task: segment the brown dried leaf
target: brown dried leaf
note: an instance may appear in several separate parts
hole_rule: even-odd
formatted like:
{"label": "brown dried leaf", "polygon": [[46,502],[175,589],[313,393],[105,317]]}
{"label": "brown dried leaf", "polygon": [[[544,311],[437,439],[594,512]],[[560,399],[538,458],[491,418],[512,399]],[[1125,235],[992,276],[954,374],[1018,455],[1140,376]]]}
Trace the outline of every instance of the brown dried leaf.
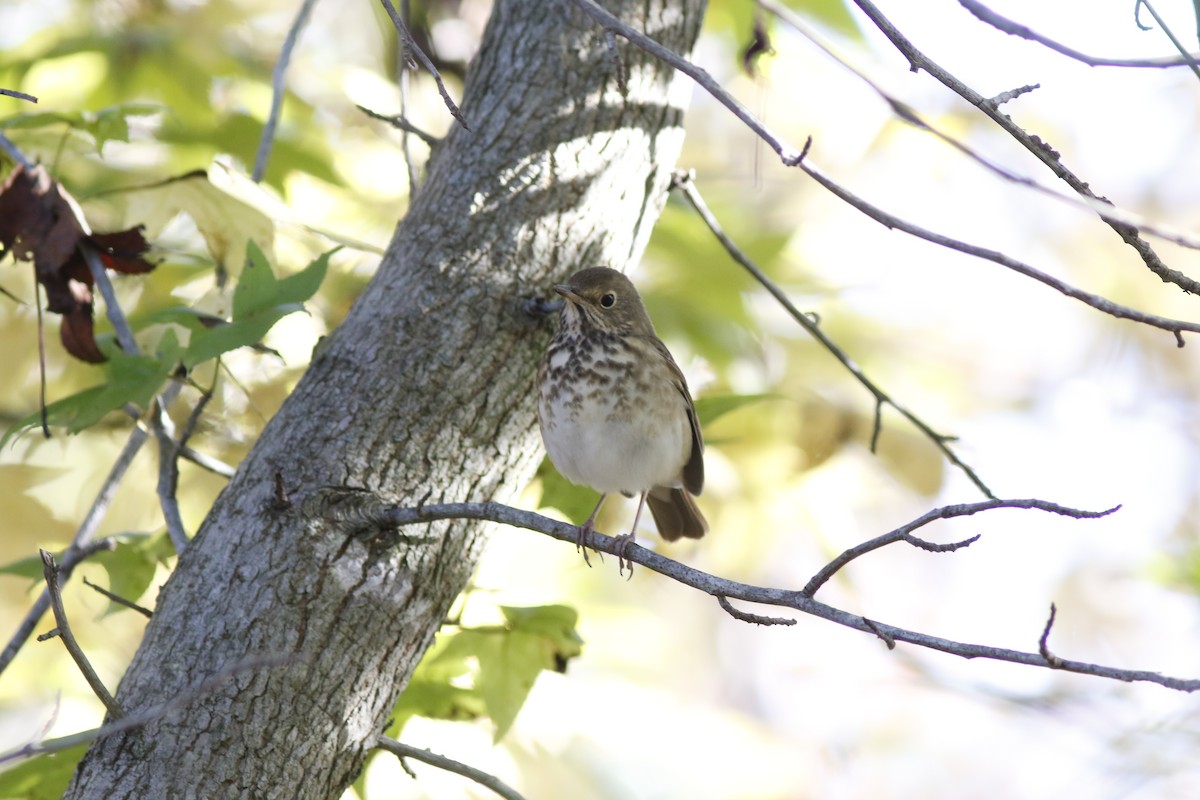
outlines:
{"label": "brown dried leaf", "polygon": [[0,189],[0,245],[10,250],[17,259],[34,262],[37,279],[47,293],[47,310],[64,315],[59,335],[69,353],[89,363],[101,363],[105,359],[94,339],[92,286],[93,278],[80,250],[80,244],[86,242],[96,249],[106,268],[123,273],[146,273],[155,267],[142,257],[149,248],[139,226],[115,233],[90,234],[85,230],[77,204],[41,165],[30,168],[18,164]]}

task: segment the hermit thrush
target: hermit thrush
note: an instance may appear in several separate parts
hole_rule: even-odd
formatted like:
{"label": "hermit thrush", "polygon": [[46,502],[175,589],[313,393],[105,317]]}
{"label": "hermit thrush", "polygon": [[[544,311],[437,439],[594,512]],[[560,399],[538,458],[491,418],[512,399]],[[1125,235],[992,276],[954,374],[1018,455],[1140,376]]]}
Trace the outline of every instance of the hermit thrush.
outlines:
{"label": "hermit thrush", "polygon": [[708,527],[693,498],[702,491],[704,476],[702,435],[685,378],[656,332],[637,291],[626,276],[605,266],[581,270],[554,290],[565,298],[559,326],[540,365],[538,413],[542,436],[549,457],[564,477],[602,492],[598,504],[579,530],[578,545],[584,546],[606,496],[613,492],[640,497],[632,529],[621,538],[619,556],[633,539],[643,506],[648,503],[661,536],[670,542],[682,536],[700,538]]}

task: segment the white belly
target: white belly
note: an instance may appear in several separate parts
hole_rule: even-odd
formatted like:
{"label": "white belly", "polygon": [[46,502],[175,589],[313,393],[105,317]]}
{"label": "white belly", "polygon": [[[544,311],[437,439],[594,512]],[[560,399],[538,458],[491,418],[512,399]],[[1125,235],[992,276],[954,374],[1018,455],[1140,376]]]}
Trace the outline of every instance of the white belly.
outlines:
{"label": "white belly", "polygon": [[[539,419],[548,455],[561,474],[573,482],[604,492],[640,493],[655,486],[680,487],[683,467],[691,454],[692,436],[684,398],[665,374],[662,380],[640,383],[628,403],[619,403],[611,386],[618,381],[628,381],[628,375],[613,374],[607,387],[589,394],[576,386],[569,386],[552,398],[543,393],[539,398]],[[648,403],[661,410],[651,421],[645,412]]]}

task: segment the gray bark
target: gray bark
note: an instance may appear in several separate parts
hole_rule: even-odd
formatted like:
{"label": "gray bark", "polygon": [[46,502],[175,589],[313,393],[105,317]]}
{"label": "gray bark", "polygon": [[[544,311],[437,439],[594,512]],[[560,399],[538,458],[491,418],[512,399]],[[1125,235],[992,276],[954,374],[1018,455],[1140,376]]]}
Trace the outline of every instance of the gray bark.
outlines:
{"label": "gray bark", "polygon": [[[691,86],[622,42],[619,51],[628,75],[628,95],[619,94],[603,33],[566,2],[499,0],[461,103],[472,130],[454,129],[431,158],[425,183],[396,232],[378,273],[338,330],[319,347],[310,369],[240,467],[162,590],[155,615],[116,695],[127,713],[177,700],[168,713],[143,727],[97,742],[82,760],[67,798],[335,798],[358,774],[408,677],[474,568],[487,524],[454,522],[404,530],[430,538],[409,545],[353,537],[274,497],[277,473],[293,498],[327,486],[360,487],[394,502],[510,500],[530,479],[541,454],[535,426],[532,383],[550,325],[523,314],[522,302],[578,268],[600,262],[622,268],[639,257],[660,211],[680,144],[682,108]],[[648,0],[607,4],[618,16],[678,51],[689,51],[701,22],[703,0]],[[516,536],[502,546],[521,547]]]}

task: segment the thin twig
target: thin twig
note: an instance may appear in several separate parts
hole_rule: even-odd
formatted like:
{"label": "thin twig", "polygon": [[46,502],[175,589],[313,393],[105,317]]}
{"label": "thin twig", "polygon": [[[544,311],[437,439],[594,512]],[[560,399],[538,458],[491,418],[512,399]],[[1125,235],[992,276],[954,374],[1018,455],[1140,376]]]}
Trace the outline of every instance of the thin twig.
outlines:
{"label": "thin twig", "polygon": [[0,149],[6,153],[17,163],[29,170],[34,168],[34,163],[26,157],[22,151],[6,136],[0,131]]}
{"label": "thin twig", "polygon": [[[149,435],[148,429],[139,424],[131,431],[129,439],[115,461],[90,508],[63,557],[59,570],[60,581],[65,583],[81,554],[90,553],[94,538],[130,465]],[[19,625],[0,655],[0,675],[12,662],[35,628],[38,622],[49,607],[50,600],[48,591],[44,589]],[[170,382],[162,394],[163,402],[169,404],[182,388],[182,383]]]}
{"label": "thin twig", "polygon": [[1200,65],[1197,65],[1196,59],[1191,55],[1148,0],[1138,0],[1135,9],[1135,16],[1143,5],[1155,20],[1159,27],[1168,38],[1172,44],[1187,61],[1188,66],[1196,77],[1200,79]]}
{"label": "thin twig", "polygon": [[104,265],[94,247],[88,241],[81,241],[78,246],[89,268],[96,286],[104,300],[106,313],[113,327],[122,350],[127,354],[135,355],[140,352],[132,330],[117,300],[115,292]]}
{"label": "thin twig", "polygon": [[620,36],[658,59],[690,77],[757,134],[779,155],[785,165],[793,166],[799,163],[803,156],[801,151],[791,146],[781,137],[772,132],[747,109],[720,86],[718,82],[705,70],[685,59],[661,44],[623,22],[592,0],[570,0],[605,30]]}
{"label": "thin twig", "polygon": [[231,678],[248,670],[263,669],[291,664],[303,660],[295,655],[285,656],[264,656],[247,658],[209,677],[178,693],[167,702],[147,708],[134,711],[123,717],[100,727],[52,739],[36,740],[16,749],[0,755],[0,764],[44,754],[60,752],[82,744],[86,744],[154,722],[208,694]]}
{"label": "thin twig", "polygon": [[830,339],[812,318],[798,309],[787,296],[726,234],[700,194],[690,174],[676,171],[672,186],[680,191],[733,259],[753,276],[799,324],[848,370],[876,399],[876,411],[870,447],[874,453],[882,423],[880,410],[883,403],[891,406],[935,444],[948,460],[965,474],[972,483],[987,497],[994,498],[994,494],[972,468],[960,459],[948,444],[949,438],[937,432],[913,412],[898,402],[873,382],[856,362],[838,345]]}
{"label": "thin twig", "polygon": [[117,604],[135,611],[148,618],[153,618],[153,612],[145,607],[135,602],[114,593],[88,580],[85,575],[81,580],[85,585]]}
{"label": "thin twig", "polygon": [[1057,611],[1055,603],[1051,603],[1049,615],[1041,636],[1039,640],[1039,652],[1052,668],[1060,668],[1063,660],[1049,650],[1048,639],[1056,618]]}
{"label": "thin twig", "polygon": [[8,96],[38,104],[38,98],[35,96],[15,90],[0,88],[0,95]]}
{"label": "thin twig", "polygon": [[[685,565],[637,545],[592,531],[588,546],[615,556],[622,552],[626,559],[710,595],[793,609],[857,630],[898,642],[904,642],[966,658],[984,658],[1039,667],[1052,666],[1041,654],[953,641],[881,623],[822,603],[798,591],[754,586],[725,579]],[[461,519],[487,520],[539,532],[573,546],[578,539],[578,527],[531,512],[496,503],[448,503],[409,508],[388,505],[367,492],[350,492],[349,502],[356,498],[372,507],[370,512],[379,526],[399,526],[430,523],[438,520]],[[1075,673],[1129,682],[1147,682],[1184,692],[1200,691],[1200,679],[1176,678],[1149,671],[1123,669],[1080,661],[1064,660],[1054,668]],[[318,516],[330,503],[331,495],[344,494],[339,489],[327,489],[304,500],[299,506],[301,515]]]}
{"label": "thin twig", "polygon": [[1183,332],[1200,332],[1200,324],[1153,315],[1115,303],[1101,296],[1084,291],[1001,252],[974,245],[925,229],[886,212],[852,193],[826,176],[807,161],[799,167],[824,187],[849,204],[886,227],[899,230],[943,247],[999,264],[1013,271],[1042,283],[1063,294],[1111,316],[1136,322],[1160,329],[1174,334],[1178,346],[1184,346]]}
{"label": "thin twig", "polygon": [[416,43],[403,19],[389,0],[380,0],[389,15],[401,39],[405,52],[416,57],[434,79],[439,93],[451,114],[465,129],[470,130],[465,118],[459,108],[451,98],[444,84],[440,73],[429,58]]}
{"label": "thin twig", "polygon": [[[1091,204],[1096,213],[1130,246],[1136,251],[1148,268],[1165,282],[1173,283],[1188,293],[1200,294],[1200,282],[1166,266],[1147,241],[1142,239],[1133,221],[1119,218],[1123,216],[1107,199],[1093,192],[1089,185],[1065,167],[1062,163],[1059,154],[1038,137],[1030,135],[981,95],[968,87],[917,49],[880,11],[871,0],[853,0],[856,4],[905,57],[914,71],[921,69],[979,109],[1000,127],[1028,150],[1074,191]],[[1174,236],[1163,236],[1169,240],[1178,241]]]}
{"label": "thin twig", "polygon": [[423,130],[412,123],[402,113],[397,115],[386,115],[360,105],[355,105],[359,110],[371,117],[388,123],[404,132],[412,133],[424,142],[429,147],[436,145],[439,139]]}
{"label": "thin twig", "polygon": [[57,629],[57,634],[93,691],[103,703],[112,717],[119,718],[125,713],[98,676],[80,647],[71,630],[62,601],[58,577],[58,568],[51,553],[43,549],[39,551],[43,565],[43,572]]}
{"label": "thin twig", "polygon": [[258,147],[251,178],[255,183],[262,182],[271,152],[279,119],[285,91],[284,81],[287,68],[300,33],[305,25],[315,4],[315,0],[303,0],[285,39],[273,71],[271,106]]}
{"label": "thin twig", "polygon": [[1127,59],[1090,56],[1038,33],[1027,26],[1005,17],[997,13],[976,0],[959,0],[960,5],[980,20],[1004,33],[1028,40],[1040,44],[1053,51],[1093,67],[1100,66],[1134,68],[1169,68],[1187,65],[1199,58],[1200,54],[1189,54],[1180,56],[1140,59]]}
{"label": "thin twig", "polygon": [[430,751],[405,744],[386,736],[381,735],[377,741],[377,747],[392,753],[401,759],[411,758],[467,778],[488,789],[507,800],[524,800],[522,795],[494,776],[478,769]]}
{"label": "thin twig", "polygon": [[150,410],[149,422],[158,444],[159,469],[156,490],[168,535],[177,554],[182,554],[188,545],[189,540],[182,520],[177,495],[179,471],[178,466],[179,448],[171,433],[171,425],[165,404],[156,400],[155,407]]}
{"label": "thin twig", "polygon": [[[410,72],[407,66],[411,59],[405,38],[400,36],[399,93],[399,118],[405,118],[409,107]],[[419,188],[419,174],[411,148],[410,130],[400,127],[401,151],[405,162],[409,186],[409,198],[410,206]],[[411,0],[401,0],[400,7],[401,18],[407,23],[411,20]]]}
{"label": "thin twig", "polygon": [[46,357],[44,312],[42,307],[41,290],[41,284],[37,277],[37,266],[35,262],[30,265],[33,271],[35,298],[39,371],[39,413],[40,425],[44,438],[49,439],[51,435],[48,418]]}
{"label": "thin twig", "polygon": [[[911,106],[888,92],[864,72],[853,65],[822,40],[800,15],[775,0],[756,0],[757,4],[771,13],[801,34],[826,55],[867,85],[885,102],[898,119],[933,136],[1000,178],[1072,205],[1081,205],[1077,199],[1066,197],[1028,177],[1013,172],[986,157],[958,139],[927,121]],[[1003,102],[1013,97],[1007,97],[993,102]]]}
{"label": "thin twig", "polygon": [[946,545],[935,545],[912,536],[912,532],[934,521],[972,515],[986,511],[1002,508],[1019,509],[1034,509],[1080,519],[1100,518],[1116,512],[1120,506],[1097,512],[1073,509],[1056,504],[1034,499],[1003,500],[995,499],[981,502],[946,506],[934,509],[918,518],[887,533],[846,550],[816,573],[800,593],[811,598],[831,578],[854,559],[885,546],[902,541],[929,552],[951,552],[973,543],[979,536]]}
{"label": "thin twig", "polygon": [[723,610],[739,621],[765,626],[790,626],[796,624],[796,620],[791,618],[765,616],[742,611],[733,606],[724,595],[718,595],[716,599]]}

